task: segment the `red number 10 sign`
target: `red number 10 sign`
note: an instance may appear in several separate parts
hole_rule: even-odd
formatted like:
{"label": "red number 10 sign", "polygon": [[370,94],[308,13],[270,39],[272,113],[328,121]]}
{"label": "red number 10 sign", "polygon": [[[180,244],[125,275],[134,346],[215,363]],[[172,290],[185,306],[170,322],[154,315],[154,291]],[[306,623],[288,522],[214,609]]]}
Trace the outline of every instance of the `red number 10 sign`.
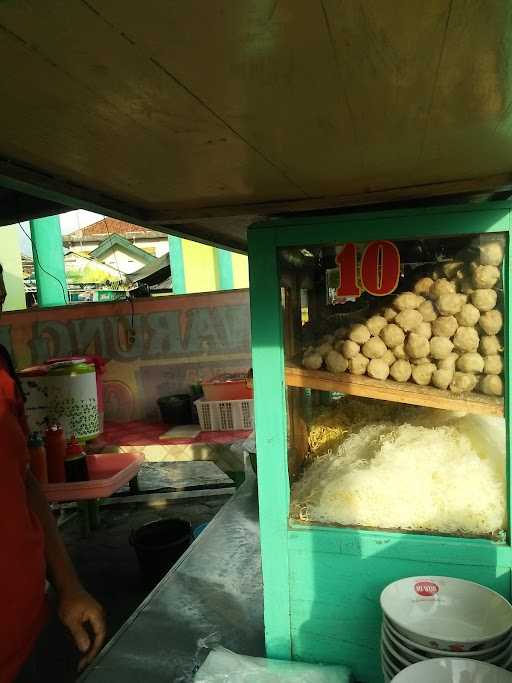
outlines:
{"label": "red number 10 sign", "polygon": [[[360,266],[360,279],[364,290],[375,296],[384,296],[390,294],[396,289],[400,274],[400,254],[395,244],[389,241],[378,240],[368,244],[363,253]],[[335,258],[339,268],[340,282],[336,292],[338,297],[360,297],[361,291],[357,283],[357,251],[355,243],[347,243]]]}

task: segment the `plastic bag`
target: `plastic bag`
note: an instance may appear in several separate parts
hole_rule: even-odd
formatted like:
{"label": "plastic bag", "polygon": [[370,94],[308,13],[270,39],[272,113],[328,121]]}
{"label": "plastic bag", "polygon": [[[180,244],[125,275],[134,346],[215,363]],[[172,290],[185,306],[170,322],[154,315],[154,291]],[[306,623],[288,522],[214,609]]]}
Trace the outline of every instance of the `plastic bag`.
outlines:
{"label": "plastic bag", "polygon": [[209,653],[207,658],[195,675],[194,683],[291,683],[350,683],[352,679],[350,672],[346,666],[322,665],[259,658],[236,654],[222,647],[217,647]]}

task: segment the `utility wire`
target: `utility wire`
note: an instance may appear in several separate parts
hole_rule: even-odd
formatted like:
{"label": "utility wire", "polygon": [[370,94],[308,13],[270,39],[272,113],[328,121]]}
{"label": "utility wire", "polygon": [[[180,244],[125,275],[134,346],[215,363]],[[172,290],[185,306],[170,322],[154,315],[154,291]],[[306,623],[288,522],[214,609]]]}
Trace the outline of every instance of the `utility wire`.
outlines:
{"label": "utility wire", "polygon": [[42,264],[39,258],[37,248],[31,237],[22,226],[21,222],[18,221],[18,225],[22,231],[29,240],[32,246],[32,250],[39,267],[43,272],[56,281],[57,281],[61,288],[65,304],[69,304],[69,296],[64,287],[60,279],[53,274],[48,271]]}
{"label": "utility wire", "polygon": [[[125,299],[129,302],[131,310],[130,333],[134,338],[135,334],[134,323],[135,307],[134,298],[132,294],[127,290],[125,290]],[[108,238],[113,247],[113,253],[115,261],[117,266],[117,270],[120,276],[124,276],[119,266],[116,252],[111,238],[111,234],[109,229],[107,219],[105,215],[103,218]]]}

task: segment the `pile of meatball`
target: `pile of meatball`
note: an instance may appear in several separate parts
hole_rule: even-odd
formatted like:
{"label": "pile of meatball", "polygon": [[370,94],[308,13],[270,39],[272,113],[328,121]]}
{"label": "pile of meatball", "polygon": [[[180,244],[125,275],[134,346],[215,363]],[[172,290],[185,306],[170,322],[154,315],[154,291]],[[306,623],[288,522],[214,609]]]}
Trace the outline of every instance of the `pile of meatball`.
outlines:
{"label": "pile of meatball", "polygon": [[397,295],[389,306],[383,308],[366,320],[323,336],[316,345],[305,349],[302,362],[305,368],[316,370],[324,368],[335,374],[347,372],[380,380],[392,379],[400,383],[411,382],[425,386],[429,385],[458,394],[475,391],[491,396],[503,396],[503,371],[502,344],[499,336],[503,326],[503,317],[498,307],[498,294],[503,256],[503,244],[501,239],[484,237],[475,240],[464,260],[445,262],[436,267],[431,277],[423,276],[416,281],[411,290]]}

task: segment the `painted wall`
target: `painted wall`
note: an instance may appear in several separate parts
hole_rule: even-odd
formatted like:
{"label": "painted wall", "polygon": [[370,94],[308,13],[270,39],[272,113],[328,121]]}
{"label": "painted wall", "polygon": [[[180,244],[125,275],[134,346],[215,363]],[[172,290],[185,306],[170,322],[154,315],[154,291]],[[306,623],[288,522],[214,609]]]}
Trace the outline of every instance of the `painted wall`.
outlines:
{"label": "painted wall", "polygon": [[171,246],[170,253],[171,271],[173,275],[173,285],[177,294],[249,288],[248,260],[247,256],[224,250],[218,249],[195,242],[170,236],[169,242]]}
{"label": "painted wall", "polygon": [[[246,370],[251,366],[249,308],[248,290],[210,294],[174,296],[135,300],[133,310],[129,302],[88,304],[43,310],[35,309],[4,314],[0,323],[0,340],[12,353],[18,369],[40,363],[52,356],[89,354],[101,356],[108,360],[105,377],[106,419],[118,421],[158,417],[156,399],[164,395],[187,391],[190,385],[224,372]],[[134,341],[129,343],[132,328]]]}
{"label": "painted wall", "polygon": [[182,240],[182,244],[183,258],[185,266],[185,276],[186,292],[189,293],[215,291],[219,289],[218,275],[215,257],[215,251],[212,247],[188,240]]}
{"label": "painted wall", "polygon": [[245,255],[232,252],[231,254],[233,274],[233,287],[236,289],[244,289],[249,287],[249,274],[248,257]]}
{"label": "painted wall", "polygon": [[124,274],[131,274],[141,269],[146,263],[119,249],[116,249],[109,252],[107,256],[101,259],[105,263],[116,271],[120,271]]}
{"label": "painted wall", "polygon": [[169,248],[168,243],[168,239],[162,238],[158,240],[134,240],[133,244],[144,250],[146,250],[157,258],[168,252]]}
{"label": "painted wall", "polygon": [[7,292],[7,298],[4,307],[4,311],[19,310],[26,309],[26,303],[24,287],[19,234],[17,225],[0,227],[0,261],[2,264]]}

